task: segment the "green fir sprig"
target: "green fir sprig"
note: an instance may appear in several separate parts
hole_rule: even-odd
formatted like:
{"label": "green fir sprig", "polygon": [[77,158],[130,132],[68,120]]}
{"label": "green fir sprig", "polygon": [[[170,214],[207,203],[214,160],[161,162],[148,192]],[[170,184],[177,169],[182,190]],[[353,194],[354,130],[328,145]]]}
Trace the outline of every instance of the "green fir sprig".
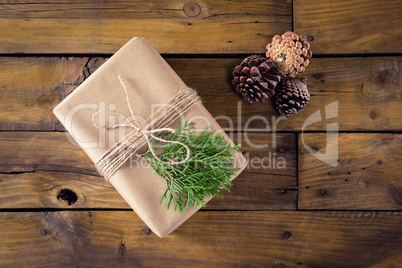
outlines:
{"label": "green fir sprig", "polygon": [[[231,150],[239,152],[240,145],[232,146],[231,141],[223,142],[224,136],[217,136],[215,132],[209,133],[209,127],[203,130],[200,134],[196,135],[192,134],[194,132],[193,123],[186,122],[179,125],[177,130],[169,140],[173,141],[177,141],[186,145],[190,150],[190,157],[186,162],[179,164],[175,164],[187,158],[187,151],[183,145],[175,143],[164,143],[158,142],[154,139],[151,144],[154,151],[163,162],[156,160],[150,151],[141,155],[148,160],[150,165],[156,173],[166,181],[167,188],[160,200],[161,204],[163,200],[167,200],[167,209],[169,209],[173,201],[175,211],[181,212],[191,206],[197,207],[200,205],[205,206],[204,196],[205,197],[210,195],[223,198],[222,190],[230,191],[229,187],[233,184],[230,179],[239,168],[233,168],[233,164],[234,158],[231,154]],[[170,134],[165,132],[157,134],[161,138],[165,137]]]}

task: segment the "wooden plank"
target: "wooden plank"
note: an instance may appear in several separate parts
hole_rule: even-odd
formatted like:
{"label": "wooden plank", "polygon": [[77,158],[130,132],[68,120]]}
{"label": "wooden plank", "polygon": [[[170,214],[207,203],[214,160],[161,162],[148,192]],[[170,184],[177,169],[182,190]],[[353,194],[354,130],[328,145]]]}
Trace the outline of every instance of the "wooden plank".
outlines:
{"label": "wooden plank", "polygon": [[[263,130],[267,131],[282,130],[292,131],[309,130],[326,131],[328,123],[338,122],[340,130],[354,131],[358,130],[362,131],[371,130],[400,131],[402,127],[401,83],[402,79],[399,68],[402,64],[402,57],[374,57],[372,58],[327,58],[313,59],[305,74],[308,79],[308,86],[312,97],[306,110],[293,118],[279,118],[269,101],[251,105],[246,102],[233,89],[230,82],[232,69],[242,60],[225,58],[220,59],[198,58],[167,59],[168,62],[189,86],[195,88],[203,100],[205,106],[226,130]],[[52,113],[52,109],[69,93],[91,73],[106,60],[102,58],[45,58],[12,58],[2,57],[0,61],[0,91],[4,101],[0,102],[0,130],[64,130]],[[326,106],[337,101],[338,117],[329,122],[324,119],[304,127],[307,118],[319,110],[324,117]]]}
{"label": "wooden plank", "polygon": [[63,129],[60,123],[55,119],[52,110],[65,96],[76,88],[85,78],[84,71],[89,58],[44,58],[27,57],[23,58],[0,58],[0,92],[2,101],[0,103],[1,117],[1,121],[0,125],[2,130],[42,130]]}
{"label": "wooden plank", "polygon": [[145,36],[160,53],[250,53],[263,52],[268,41],[276,34],[292,29],[292,5],[291,1],[264,0],[255,5],[246,0],[231,1],[229,5],[225,0],[216,1],[210,0],[197,1],[184,10],[185,1],[108,1],[39,1],[35,0],[27,2],[13,1],[0,5],[0,29],[1,53],[114,53],[131,38],[135,36]]}
{"label": "wooden plank", "polygon": [[[316,158],[317,154],[326,154],[326,134],[309,133],[299,137],[299,186],[298,205],[299,209],[319,209],[352,210],[356,209],[363,210],[400,210],[402,206],[402,134],[367,134],[357,133],[339,134],[339,166],[333,167],[319,160],[322,156]],[[310,154],[303,144],[302,138],[306,145],[317,153]]]}
{"label": "wooden plank", "polygon": [[[128,209],[129,207],[113,187],[102,178],[96,176],[94,165],[81,148],[77,147],[69,142],[64,132],[0,132],[0,208],[121,208]],[[289,133],[276,134],[250,133],[247,138],[249,143],[245,141],[244,135],[233,137],[234,141],[242,143],[242,149],[246,157],[250,160],[250,164],[242,175],[236,179],[230,193],[225,193],[225,199],[215,199],[208,203],[206,209],[251,210],[292,210],[296,209],[297,184],[296,179],[296,141],[295,134]],[[253,148],[254,144],[262,146],[267,148]],[[275,137],[276,145],[272,144]]]}
{"label": "wooden plank", "polygon": [[151,233],[147,235],[146,225],[132,212],[124,211],[115,212],[87,211],[65,211],[61,212],[0,213],[0,236],[2,240],[0,247],[0,266],[5,267],[50,267],[70,265],[84,267],[135,267],[139,266],[166,267],[208,267],[212,266],[221,267],[369,267],[398,267],[402,260],[400,248],[402,241],[401,231],[402,219],[402,212],[236,212],[214,211],[197,213],[168,237],[161,239]]}
{"label": "wooden plank", "polygon": [[398,53],[402,52],[402,45],[400,41],[402,38],[402,28],[400,27],[402,23],[402,2],[397,0],[384,1],[378,0],[369,1],[359,0],[340,0],[336,1],[328,0],[294,0],[294,29],[298,34],[302,34],[314,38],[311,42],[312,51],[317,54],[374,53]]}

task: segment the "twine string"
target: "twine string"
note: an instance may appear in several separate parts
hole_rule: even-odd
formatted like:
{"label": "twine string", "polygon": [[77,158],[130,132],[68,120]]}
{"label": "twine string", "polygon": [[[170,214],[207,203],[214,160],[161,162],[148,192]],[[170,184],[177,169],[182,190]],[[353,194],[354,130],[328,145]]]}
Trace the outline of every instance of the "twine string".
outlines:
{"label": "twine string", "polygon": [[[190,156],[190,150],[188,146],[181,142],[168,140],[158,137],[153,133],[168,132],[172,134],[176,132],[173,128],[166,127],[179,117],[179,113],[183,113],[192,107],[195,103],[200,102],[200,98],[193,89],[187,87],[182,89],[169,101],[156,110],[146,121],[148,124],[143,128],[140,123],[136,120],[130,103],[127,89],[119,74],[118,78],[125,93],[126,101],[132,120],[128,119],[124,114],[117,112],[123,117],[126,122],[122,124],[116,124],[112,126],[102,126],[95,122],[95,117],[101,112],[106,111],[105,109],[99,110],[92,115],[92,122],[96,127],[104,129],[129,128],[134,129],[121,139],[100,157],[96,164],[97,171],[108,180],[127,160],[130,156],[134,154],[144,145],[148,144],[148,150],[156,160],[162,163],[177,164],[182,164],[189,160]],[[182,145],[186,151],[186,156],[184,160],[178,161],[174,160],[166,161],[161,160],[155,153],[152,147],[151,138],[164,143],[172,143]]]}

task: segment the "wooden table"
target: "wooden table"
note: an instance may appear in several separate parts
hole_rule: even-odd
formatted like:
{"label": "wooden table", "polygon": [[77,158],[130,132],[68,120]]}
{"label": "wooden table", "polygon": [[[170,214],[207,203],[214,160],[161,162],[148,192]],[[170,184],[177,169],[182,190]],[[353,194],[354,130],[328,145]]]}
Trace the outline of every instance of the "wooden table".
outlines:
{"label": "wooden table", "polygon": [[[84,0],[15,1],[11,0],[0,4],[0,189],[0,267],[193,267],[402,267],[402,107],[401,99],[402,1],[320,0],[278,0],[249,1],[204,0],[189,4],[183,1],[106,1]],[[65,130],[52,113],[52,109],[127,41],[134,36],[145,36],[189,86],[197,89],[208,109],[228,132],[232,130],[235,141],[242,142],[244,154],[251,160],[270,156],[285,159],[286,169],[275,166],[263,169],[251,166],[236,180],[233,188],[224,200],[214,200],[165,239],[160,239],[136,216],[112,186],[96,175],[93,164],[81,149],[67,141]],[[248,104],[231,87],[231,71],[244,57],[255,53],[263,55],[272,36],[289,30],[308,36],[314,56],[305,73],[312,98],[307,109],[296,117],[279,120],[270,103]],[[323,162],[321,156],[326,153],[327,126],[332,125],[339,128],[337,163],[332,166]],[[321,120],[306,126],[302,125],[318,111]],[[325,111],[330,104],[339,105],[335,115]],[[269,145],[259,149],[248,144],[246,138],[253,144]],[[236,123],[232,126],[222,116],[226,116]]]}

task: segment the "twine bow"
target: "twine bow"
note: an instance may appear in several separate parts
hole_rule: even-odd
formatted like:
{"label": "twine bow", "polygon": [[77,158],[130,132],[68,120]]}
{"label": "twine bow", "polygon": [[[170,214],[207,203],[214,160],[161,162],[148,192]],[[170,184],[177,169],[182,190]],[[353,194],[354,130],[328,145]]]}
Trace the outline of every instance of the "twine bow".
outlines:
{"label": "twine bow", "polygon": [[[190,150],[188,146],[181,142],[168,140],[155,136],[154,133],[167,132],[174,134],[176,132],[175,129],[164,127],[169,125],[178,118],[180,113],[183,113],[192,107],[196,103],[200,101],[199,97],[193,89],[187,87],[182,89],[167,103],[158,108],[155,113],[150,116],[146,121],[151,121],[143,128],[135,118],[129,99],[127,90],[120,76],[117,76],[125,93],[127,106],[130,112],[132,121],[123,114],[116,112],[122,115],[127,122],[122,124],[118,124],[109,127],[101,126],[95,122],[95,118],[100,112],[106,110],[100,110],[93,114],[92,118],[92,122],[96,127],[106,129],[111,129],[123,127],[126,128],[132,128],[133,130],[119,141],[100,157],[96,164],[96,167],[99,173],[104,176],[107,181],[112,175],[124,164],[129,157],[137,152],[144,144],[148,144],[148,149],[156,160],[162,163],[179,164],[185,163],[190,157]],[[177,161],[171,160],[166,162],[157,157],[154,151],[150,139],[152,138],[165,143],[173,143],[182,145],[186,151],[186,158],[181,161]]]}

